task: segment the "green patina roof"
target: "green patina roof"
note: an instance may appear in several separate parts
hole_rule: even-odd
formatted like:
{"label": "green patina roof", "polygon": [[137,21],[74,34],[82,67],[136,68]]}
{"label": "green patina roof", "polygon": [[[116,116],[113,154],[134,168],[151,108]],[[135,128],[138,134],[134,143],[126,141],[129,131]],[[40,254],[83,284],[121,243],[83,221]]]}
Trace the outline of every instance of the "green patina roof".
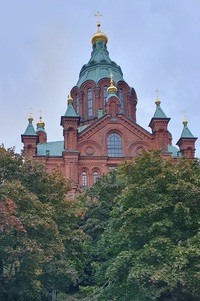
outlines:
{"label": "green patina roof", "polygon": [[[38,143],[37,146],[37,156],[50,156],[48,157],[55,156],[62,156],[62,152],[64,151],[64,141],[54,141],[56,142]],[[78,128],[78,132],[80,133],[81,132],[90,125],[88,124],[83,126],[82,126]]]}
{"label": "green patina roof", "polygon": [[29,120],[29,123],[24,133],[24,135],[37,135],[32,123],[33,119],[31,118],[27,119]]}
{"label": "green patina roof", "polygon": [[38,143],[37,146],[37,156],[62,156],[62,152],[64,151],[64,141],[56,141],[56,142]]}
{"label": "green patina roof", "polygon": [[77,117],[77,115],[73,107],[71,102],[69,102],[68,105],[67,109],[64,116],[71,117]]}
{"label": "green patina roof", "polygon": [[187,122],[182,123],[184,124],[183,131],[182,130],[181,138],[194,138],[193,134],[192,134],[187,125]]}
{"label": "green patina roof", "polygon": [[116,83],[121,80],[124,81],[122,72],[120,66],[118,66],[115,62],[110,59],[109,54],[105,41],[101,40],[97,40],[93,45],[93,50],[91,54],[91,57],[88,63],[83,66],[81,70],[79,75],[79,79],[76,86],[81,87],[82,83],[88,80],[94,80],[97,84],[99,80],[103,78],[110,78],[110,75],[112,72],[115,83]]}
{"label": "green patina roof", "polygon": [[153,118],[162,118],[160,119],[164,118],[168,118],[167,117],[161,107],[160,104],[156,104],[156,110],[154,114]]}
{"label": "green patina roof", "polygon": [[78,133],[82,132],[83,130],[87,128],[90,124],[88,124],[78,127]]}
{"label": "green patina roof", "polygon": [[178,148],[174,146],[170,145],[168,145],[168,152],[170,152],[172,157],[175,158],[182,156],[181,155],[181,154]]}

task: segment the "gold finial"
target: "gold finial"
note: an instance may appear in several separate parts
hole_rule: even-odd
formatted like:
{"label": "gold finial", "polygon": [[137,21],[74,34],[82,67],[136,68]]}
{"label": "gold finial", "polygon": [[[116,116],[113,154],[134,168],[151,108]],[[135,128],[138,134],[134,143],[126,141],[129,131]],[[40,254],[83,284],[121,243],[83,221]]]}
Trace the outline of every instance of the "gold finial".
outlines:
{"label": "gold finial", "polygon": [[98,33],[100,30],[100,24],[101,26],[100,21],[100,17],[104,16],[101,14],[100,13],[98,10],[97,13],[93,16],[97,17],[97,29]]}
{"label": "gold finial", "polygon": [[42,120],[42,110],[39,110],[39,118],[41,122]]}
{"label": "gold finial", "polygon": [[115,92],[113,93],[117,93],[118,90],[116,86],[114,86],[113,75],[114,74],[110,73],[110,85],[107,89],[108,93]]}
{"label": "gold finial", "polygon": [[30,107],[29,109],[30,113],[29,111],[29,116],[28,121],[31,122],[33,121],[32,112],[32,108]]}
{"label": "gold finial", "polygon": [[71,103],[73,103],[73,98],[71,97],[71,93],[69,91],[68,99],[67,100],[68,104]]}
{"label": "gold finial", "polygon": [[158,105],[161,103],[159,99],[158,94],[159,90],[157,88],[156,91],[156,99],[155,104]]}
{"label": "gold finial", "polygon": [[188,122],[187,121],[185,113],[187,112],[183,111],[183,123],[182,121],[183,125],[187,125]]}

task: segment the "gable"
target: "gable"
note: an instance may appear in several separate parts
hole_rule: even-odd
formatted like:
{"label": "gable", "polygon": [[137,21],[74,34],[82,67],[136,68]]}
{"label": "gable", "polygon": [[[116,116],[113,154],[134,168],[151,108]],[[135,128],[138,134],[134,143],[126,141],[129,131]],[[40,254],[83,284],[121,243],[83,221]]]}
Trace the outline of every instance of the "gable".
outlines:
{"label": "gable", "polygon": [[123,156],[129,157],[140,153],[142,149],[146,150],[152,148],[153,138],[151,134],[137,124],[122,115],[118,115],[117,118],[112,118],[108,115],[104,116],[95,123],[91,125],[81,132],[78,136],[78,150],[82,156],[86,155],[95,156],[107,156],[107,137],[112,133],[117,133],[122,138]]}

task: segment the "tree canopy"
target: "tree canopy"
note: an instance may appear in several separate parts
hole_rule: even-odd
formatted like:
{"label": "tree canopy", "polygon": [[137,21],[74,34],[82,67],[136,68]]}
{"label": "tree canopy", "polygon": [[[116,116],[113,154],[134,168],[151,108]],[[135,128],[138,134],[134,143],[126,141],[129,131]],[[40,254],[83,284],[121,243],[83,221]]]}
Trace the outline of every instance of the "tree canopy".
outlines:
{"label": "tree canopy", "polygon": [[[94,270],[94,283],[100,288],[97,296],[98,300],[141,301],[149,301],[153,300],[160,301],[166,300],[195,301],[199,300],[200,294],[200,188],[200,174],[199,161],[189,160],[183,158],[176,162],[171,159],[163,159],[159,152],[147,152],[131,161],[124,163],[117,169],[114,186],[122,188],[116,192],[110,191],[109,195],[112,205],[105,227],[98,240],[96,252],[98,256],[97,261],[92,263]],[[101,186],[105,188],[109,175],[102,180]],[[97,203],[107,200],[99,197],[97,192]]]}
{"label": "tree canopy", "polygon": [[78,280],[82,277],[84,260],[83,242],[85,237],[83,231],[78,227],[78,223],[84,212],[82,205],[75,200],[67,199],[66,194],[69,190],[69,184],[61,175],[58,170],[54,170],[51,174],[47,173],[45,167],[37,162],[24,160],[23,155],[15,154],[13,149],[5,150],[2,146],[0,149],[0,192],[0,300],[5,301],[29,301],[51,300],[51,292],[55,289],[62,292],[68,292],[70,287],[77,284]]}
{"label": "tree canopy", "polygon": [[0,146],[0,301],[51,301],[51,291],[59,291],[58,300],[67,300],[70,294],[73,300],[96,301],[196,301],[200,299],[200,171],[198,160],[190,160],[183,158],[175,161],[171,158],[164,159],[159,151],[145,152],[133,160],[122,164],[117,168],[99,178],[89,190],[74,199],[65,196],[69,189],[69,185],[56,168],[51,174],[47,173],[44,166],[34,161],[24,160],[23,155],[15,154],[13,150],[6,150]]}

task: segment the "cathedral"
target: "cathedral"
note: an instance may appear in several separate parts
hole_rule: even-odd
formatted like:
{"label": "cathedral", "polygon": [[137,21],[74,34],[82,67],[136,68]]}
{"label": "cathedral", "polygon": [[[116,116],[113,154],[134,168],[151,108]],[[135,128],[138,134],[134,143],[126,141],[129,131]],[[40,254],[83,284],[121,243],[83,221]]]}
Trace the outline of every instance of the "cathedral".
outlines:
{"label": "cathedral", "polygon": [[194,158],[195,154],[195,143],[196,139],[189,129],[186,120],[183,121],[183,130],[177,143],[177,147],[172,145],[172,138],[171,134],[168,130],[168,124],[170,120],[165,114],[161,107],[161,104],[157,96],[155,103],[155,112],[150,121],[149,125],[151,132],[146,130],[136,123],[137,94],[135,90],[124,81],[122,71],[119,65],[111,60],[107,48],[108,37],[100,30],[100,22],[97,22],[97,31],[91,38],[92,49],[91,56],[87,64],[83,65],[80,71],[77,83],[71,90],[68,100],[68,105],[65,113],[61,116],[60,123],[63,133],[63,141],[47,141],[47,134],[45,130],[45,125],[41,118],[34,129],[32,116],[28,118],[29,123],[25,131],[21,136],[26,157],[35,159],[46,165],[49,171],[58,166],[64,176],[71,179],[72,185],[72,191],[76,192],[77,190],[91,186],[96,180],[100,176],[116,166],[124,160],[129,160],[140,154],[143,150],[160,149],[162,153],[163,157],[170,157],[177,158],[181,156],[188,158]]}

